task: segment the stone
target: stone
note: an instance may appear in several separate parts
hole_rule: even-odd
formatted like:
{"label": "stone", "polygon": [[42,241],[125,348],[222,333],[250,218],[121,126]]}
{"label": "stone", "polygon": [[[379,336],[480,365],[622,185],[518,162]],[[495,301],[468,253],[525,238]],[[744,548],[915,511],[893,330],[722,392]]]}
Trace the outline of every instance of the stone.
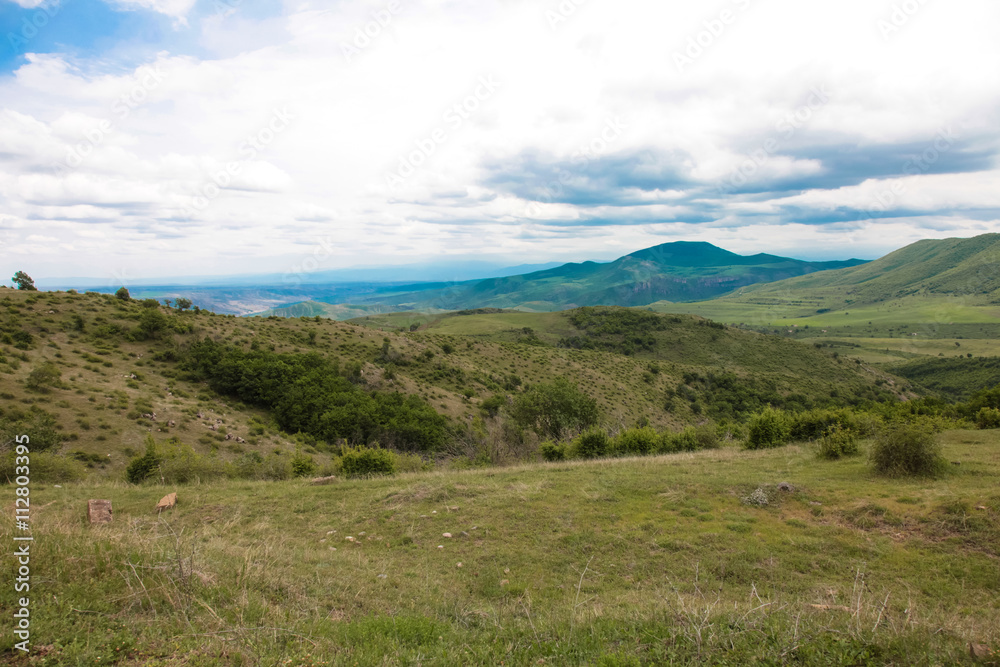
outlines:
{"label": "stone", "polygon": [[988,646],[976,643],[970,643],[970,655],[973,659],[982,660],[988,659],[992,657],[993,653]]}
{"label": "stone", "polygon": [[91,524],[99,524],[112,522],[112,504],[110,500],[98,499],[90,499],[88,502],[88,519]]}
{"label": "stone", "polygon": [[794,486],[787,482],[782,482],[777,485],[778,490],[785,492],[790,492],[794,491]]}
{"label": "stone", "polygon": [[323,485],[335,483],[339,481],[336,476],[327,476],[323,477],[313,478],[310,483],[313,485]]}
{"label": "stone", "polygon": [[173,492],[160,499],[156,506],[157,511],[161,512],[165,509],[172,509],[176,504],[177,500],[177,496],[176,492]]}

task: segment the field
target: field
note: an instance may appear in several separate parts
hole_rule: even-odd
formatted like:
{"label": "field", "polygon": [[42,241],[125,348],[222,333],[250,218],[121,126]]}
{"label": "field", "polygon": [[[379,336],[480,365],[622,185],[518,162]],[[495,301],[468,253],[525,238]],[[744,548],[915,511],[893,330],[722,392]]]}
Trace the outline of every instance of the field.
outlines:
{"label": "field", "polygon": [[[1000,643],[1000,492],[1000,431],[951,431],[942,435],[953,472],[939,480],[889,481],[872,476],[862,457],[832,462],[819,461],[808,443],[753,454],[732,448],[648,458],[410,474],[316,486],[302,481],[134,487],[108,482],[32,487],[32,657],[10,658],[11,664],[61,665],[580,664],[620,665],[677,663],[954,664],[968,660],[970,642],[995,647]],[[86,499],[107,498],[115,504],[113,524],[86,526]],[[177,490],[178,507],[156,515],[156,500]],[[746,504],[759,487],[768,505]]]}

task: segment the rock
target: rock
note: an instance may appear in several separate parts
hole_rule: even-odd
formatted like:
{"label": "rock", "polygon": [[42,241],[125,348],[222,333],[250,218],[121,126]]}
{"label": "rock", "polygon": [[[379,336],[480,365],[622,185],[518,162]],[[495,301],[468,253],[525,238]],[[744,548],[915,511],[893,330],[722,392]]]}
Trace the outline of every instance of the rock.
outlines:
{"label": "rock", "polygon": [[970,649],[970,656],[974,659],[981,660],[993,657],[993,653],[988,646],[982,644],[970,643],[969,647]]}
{"label": "rock", "polygon": [[782,482],[777,485],[777,489],[784,492],[790,492],[794,491],[794,486],[787,482]]}
{"label": "rock", "polygon": [[165,509],[172,509],[176,504],[177,500],[177,496],[176,492],[173,492],[160,499],[156,506],[157,511],[161,512]]}
{"label": "rock", "polygon": [[441,535],[445,538],[451,538],[452,536],[452,534],[448,532],[446,532]]}
{"label": "rock", "polygon": [[112,522],[112,505],[110,500],[96,499],[90,499],[88,502],[88,519],[91,524],[95,524],[108,523]]}
{"label": "rock", "polygon": [[339,480],[336,476],[327,476],[323,477],[313,478],[310,482],[310,484],[315,485],[323,485],[335,483]]}

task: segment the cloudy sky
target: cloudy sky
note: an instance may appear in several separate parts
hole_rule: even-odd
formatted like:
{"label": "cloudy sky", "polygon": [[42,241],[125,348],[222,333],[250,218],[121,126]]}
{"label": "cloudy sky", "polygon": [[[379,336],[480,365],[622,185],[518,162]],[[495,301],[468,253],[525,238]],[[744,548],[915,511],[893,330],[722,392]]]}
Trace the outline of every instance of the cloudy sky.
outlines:
{"label": "cloudy sky", "polygon": [[298,271],[469,258],[511,263],[610,258],[672,240],[706,240],[740,253],[765,251],[811,259],[875,257],[916,240],[1000,231],[1000,4],[993,0],[676,0],[385,0],[341,2],[258,0],[0,0],[0,270],[24,270],[37,278],[84,275],[118,282],[166,276]]}

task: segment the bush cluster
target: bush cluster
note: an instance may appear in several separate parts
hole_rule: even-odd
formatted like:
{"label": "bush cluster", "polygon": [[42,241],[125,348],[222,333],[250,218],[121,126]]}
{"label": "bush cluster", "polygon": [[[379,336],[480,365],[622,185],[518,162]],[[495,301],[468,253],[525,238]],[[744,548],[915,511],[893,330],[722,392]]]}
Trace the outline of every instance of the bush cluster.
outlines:
{"label": "bush cluster", "polygon": [[945,464],[940,452],[940,444],[934,434],[918,425],[908,424],[886,426],[876,437],[871,454],[871,462],[876,473],[887,476],[935,476],[943,472]]}
{"label": "bush cluster", "polygon": [[377,447],[358,446],[354,448],[345,448],[340,459],[339,468],[341,473],[349,477],[360,477],[384,475],[394,475],[397,470],[397,463],[395,454],[389,450]]}

